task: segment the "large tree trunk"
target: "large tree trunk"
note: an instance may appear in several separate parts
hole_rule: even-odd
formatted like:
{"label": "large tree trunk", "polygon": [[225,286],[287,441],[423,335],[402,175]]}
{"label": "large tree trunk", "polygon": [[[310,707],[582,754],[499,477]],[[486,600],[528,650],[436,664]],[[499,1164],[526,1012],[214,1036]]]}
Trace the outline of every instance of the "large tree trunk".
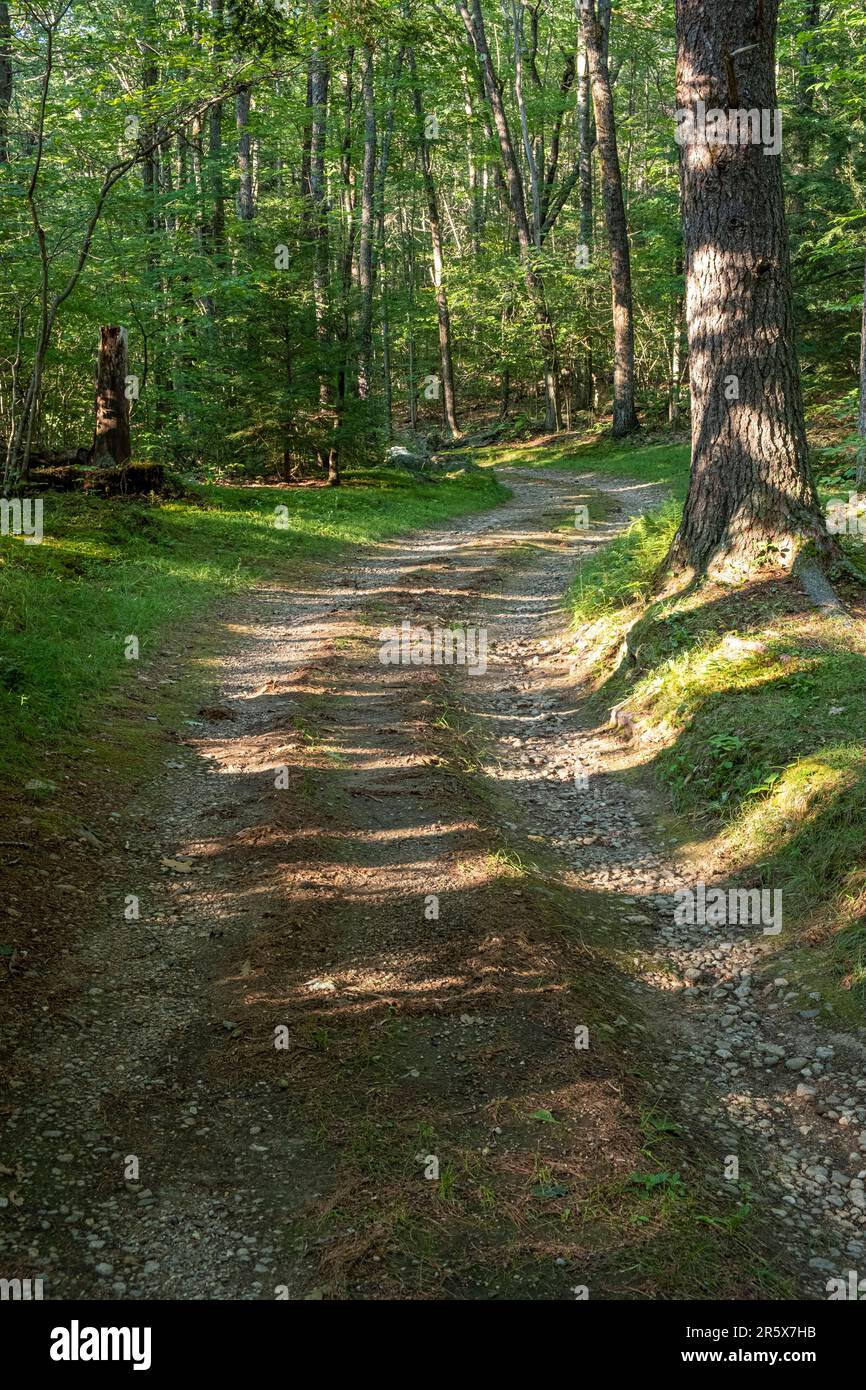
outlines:
{"label": "large tree trunk", "polygon": [[412,85],[413,104],[418,132],[419,148],[431,238],[433,283],[437,306],[438,330],[446,428],[452,438],[458,433],[454,380],[450,314],[447,294],[443,280],[443,253],[438,201],[433,175],[430,146],[426,137],[424,112],[414,53],[410,48],[407,53]]}
{"label": "large tree trunk", "polygon": [[[789,569],[810,539],[825,554],[831,549],[809,467],[797,358],[780,160],[753,143],[710,144],[681,125],[681,188],[692,413],[692,471],[683,518],[669,558],[679,568],[724,579],[742,576],[766,562]],[[778,0],[763,0],[763,8],[731,4],[729,0],[677,0],[677,109],[694,116],[698,99],[711,110],[775,110],[775,43]]]}
{"label": "large tree trunk", "polygon": [[560,418],[559,399],[559,365],[555,331],[547,303],[543,278],[537,267],[535,248],[527,214],[522,175],[509,128],[500,85],[493,63],[486,35],[480,0],[457,0],[457,7],[480,65],[485,95],[493,115],[524,272],[524,278],[536,320],[544,362],[545,396],[545,421],[547,432],[552,433],[559,429]]}
{"label": "large tree trunk", "polygon": [[364,118],[364,144],[362,174],[358,259],[358,280],[360,295],[360,307],[358,337],[358,394],[360,399],[366,401],[369,397],[372,385],[373,262],[374,200],[377,131],[376,127],[372,49],[365,45],[361,87]]}
{"label": "large tree trunk", "polygon": [[639,427],[635,404],[634,357],[634,332],[629,242],[617,141],[611,84],[608,66],[609,0],[600,0],[596,13],[596,0],[578,0],[583,35],[590,72],[602,184],[602,190],[609,245],[614,337],[614,390],[612,432],[615,437],[624,436]]}
{"label": "large tree trunk", "polygon": [[101,327],[96,380],[95,427],[91,455],[93,461],[109,458],[117,465],[121,466],[127,463],[131,456],[129,420],[129,405],[126,395],[127,357],[127,339],[125,327],[110,325]]}

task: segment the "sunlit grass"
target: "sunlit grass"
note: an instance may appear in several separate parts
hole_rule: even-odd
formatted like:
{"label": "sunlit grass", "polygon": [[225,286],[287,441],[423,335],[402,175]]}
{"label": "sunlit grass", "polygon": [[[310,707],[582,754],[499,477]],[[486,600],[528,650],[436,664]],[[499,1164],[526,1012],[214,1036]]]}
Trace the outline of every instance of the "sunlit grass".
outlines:
{"label": "sunlit grass", "polygon": [[201,487],[190,499],[157,501],[104,499],[71,494],[48,494],[44,504],[44,542],[33,546],[14,536],[0,538],[0,713],[4,728],[0,768],[12,780],[22,780],[72,733],[83,731],[98,718],[98,704],[128,665],[123,651],[127,636],[137,636],[142,661],[152,657],[165,633],[261,578],[290,579],[303,561],[337,559],[350,543],[369,544],[454,516],[489,507],[507,494],[490,475],[469,474],[434,484],[418,482],[391,470],[351,476],[343,489],[304,489]]}
{"label": "sunlit grass", "polygon": [[519,444],[494,445],[474,452],[475,461],[482,465],[506,465],[540,468],[571,468],[668,486],[676,496],[684,495],[687,479],[690,451],[689,444],[666,441],[647,443],[638,438],[624,441],[601,440],[595,435],[570,435],[562,438]]}
{"label": "sunlit grass", "polygon": [[[834,979],[866,998],[866,638],[860,624],[813,613],[796,583],[756,581],[735,592],[707,586],[654,598],[653,582],[678,524],[679,506],[674,502],[637,522],[579,569],[567,595],[582,649],[596,660],[596,712],[602,720],[611,706],[624,701],[651,755],[653,774],[666,789],[675,810],[711,832],[715,848],[732,873],[747,873],[752,884],[783,889],[787,928],[780,950],[811,941],[813,982],[832,985]],[[621,660],[626,632],[631,657]]]}

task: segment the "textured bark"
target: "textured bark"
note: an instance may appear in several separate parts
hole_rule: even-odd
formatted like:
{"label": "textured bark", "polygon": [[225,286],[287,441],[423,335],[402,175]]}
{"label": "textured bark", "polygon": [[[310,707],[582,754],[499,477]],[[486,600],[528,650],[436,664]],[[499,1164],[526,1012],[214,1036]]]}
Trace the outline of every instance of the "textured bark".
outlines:
{"label": "textured bark", "polygon": [[608,39],[609,5],[600,3],[596,12],[596,0],[577,0],[590,73],[605,214],[609,246],[614,338],[614,391],[612,433],[617,438],[639,428],[635,405],[634,331],[629,243],[608,60]]}
{"label": "textured bark", "polygon": [[[797,358],[780,160],[753,143],[711,144],[697,140],[682,146],[680,165],[692,419],[692,471],[683,518],[670,558],[676,566],[725,578],[743,574],[768,561],[791,568],[805,542],[813,539],[823,554],[831,550],[809,468]],[[699,98],[708,109],[775,109],[775,43],[778,0],[732,6],[729,0],[677,0],[677,108],[694,112]]]}
{"label": "textured bark", "polygon": [[451,437],[458,433],[455,396],[450,313],[446,290],[443,280],[443,248],[437,195],[433,174],[430,146],[425,134],[424,112],[414,53],[410,48],[407,55],[412,85],[412,93],[431,239],[433,284],[436,298],[445,423]]}
{"label": "textured bark", "polygon": [[100,328],[100,344],[97,363],[94,437],[90,456],[94,462],[109,458],[117,465],[125,465],[131,457],[129,421],[129,404],[125,394],[127,370],[127,341],[125,328],[111,324]]}
{"label": "textured bark", "polygon": [[361,191],[358,266],[360,305],[358,336],[359,351],[358,370],[358,395],[361,400],[368,399],[372,385],[373,261],[374,195],[377,138],[374,93],[372,49],[365,45],[362,78],[362,98],[364,117],[364,146]]}
{"label": "textured bark", "polygon": [[236,130],[238,139],[237,154],[239,181],[237,200],[237,211],[239,219],[251,222],[255,212],[253,192],[249,122],[250,106],[250,87],[245,85],[236,93],[235,102]]}
{"label": "textured bark", "polygon": [[559,396],[559,363],[555,331],[547,304],[543,278],[537,267],[534,243],[527,214],[523,181],[508,123],[499,82],[494,67],[487,40],[480,0],[457,0],[457,8],[478,60],[482,76],[485,96],[493,116],[512,213],[514,219],[527,290],[534,312],[544,361],[546,430],[551,433],[559,429],[560,419]]}

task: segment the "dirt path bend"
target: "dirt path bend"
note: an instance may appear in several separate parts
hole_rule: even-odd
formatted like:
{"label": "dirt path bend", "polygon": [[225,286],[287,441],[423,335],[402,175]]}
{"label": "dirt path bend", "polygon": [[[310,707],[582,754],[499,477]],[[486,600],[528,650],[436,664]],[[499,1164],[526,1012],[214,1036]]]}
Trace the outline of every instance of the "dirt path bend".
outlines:
{"label": "dirt path bend", "polygon": [[[765,1069],[718,1072],[714,1032],[731,1025],[709,989],[689,999],[668,987],[685,963],[660,914],[677,870],[657,828],[659,805],[608,732],[586,728],[576,696],[561,599],[578,558],[660,497],[653,488],[576,474],[504,469],[514,499],[491,513],[361,554],[329,586],[260,590],[237,608],[238,641],[207,704],[166,751],[164,775],[100,827],[104,908],[82,903],[79,926],[48,990],[44,1025],[19,1039],[6,1116],[2,1274],[44,1275],[48,1298],[409,1298],[754,1297],[816,1291],[825,1267],[856,1256],[860,1219],[847,1189],[841,1210],[799,1188],[772,1193],[798,1163],[796,1105]],[[382,662],[383,643],[406,622],[414,634],[455,627],[484,630],[489,647],[475,667]],[[763,1200],[747,1233],[721,1181],[723,1157],[740,1151]],[[605,518],[575,529],[575,508],[588,502]],[[858,1119],[865,1088],[854,1078],[844,1103]]]}

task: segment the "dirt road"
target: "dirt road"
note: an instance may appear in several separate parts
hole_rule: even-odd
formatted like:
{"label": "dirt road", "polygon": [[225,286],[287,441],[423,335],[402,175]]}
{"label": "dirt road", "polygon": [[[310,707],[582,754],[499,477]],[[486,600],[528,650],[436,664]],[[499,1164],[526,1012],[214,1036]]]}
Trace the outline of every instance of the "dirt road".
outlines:
{"label": "dirt road", "polygon": [[[561,598],[579,559],[658,497],[652,488],[566,473],[501,470],[514,498],[493,512],[363,553],[330,581],[257,590],[231,614],[236,639],[209,692],[130,805],[91,808],[93,894],[78,894],[58,958],[40,981],[46,1004],[17,1038],[6,1115],[3,1273],[45,1277],[47,1298],[597,1298],[819,1296],[828,1270],[856,1260],[863,1220],[850,1160],[844,1189],[830,1181],[856,1144],[804,1106],[790,1050],[818,1045],[774,994],[775,1063],[759,1050],[764,1016],[749,995],[756,944],[676,937],[664,912],[680,871],[659,800],[642,771],[639,745],[586,723]],[[458,627],[487,635],[472,667],[382,662],[383,642],[406,621],[414,634]],[[855,1042],[837,1080],[855,1127],[866,1115]],[[725,1159],[740,1154],[748,1188],[726,1186]],[[596,521],[576,529],[575,507],[590,502]]]}

